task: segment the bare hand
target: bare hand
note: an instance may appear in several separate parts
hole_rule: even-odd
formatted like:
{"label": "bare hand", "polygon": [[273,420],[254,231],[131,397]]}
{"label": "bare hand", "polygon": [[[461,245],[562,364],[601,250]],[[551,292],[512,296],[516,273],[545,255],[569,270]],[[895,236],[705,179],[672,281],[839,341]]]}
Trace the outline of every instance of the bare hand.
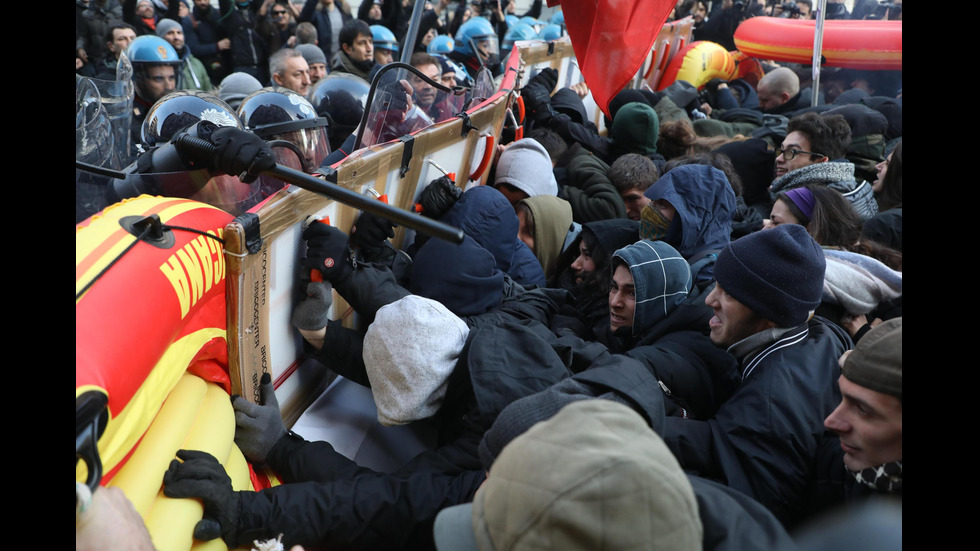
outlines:
{"label": "bare hand", "polygon": [[571,86],[570,87],[580,98],[584,99],[590,92],[590,91],[586,82],[584,81],[578,83]]}
{"label": "bare hand", "polygon": [[219,50],[226,50],[230,48],[230,39],[226,38],[220,40],[216,43]]}
{"label": "bare hand", "polygon": [[117,487],[98,487],[88,507],[76,520],[76,550],[88,550],[99,551],[115,548],[122,542],[126,542],[128,548],[138,551],[150,551],[154,549],[151,538],[143,520],[123,492]]}

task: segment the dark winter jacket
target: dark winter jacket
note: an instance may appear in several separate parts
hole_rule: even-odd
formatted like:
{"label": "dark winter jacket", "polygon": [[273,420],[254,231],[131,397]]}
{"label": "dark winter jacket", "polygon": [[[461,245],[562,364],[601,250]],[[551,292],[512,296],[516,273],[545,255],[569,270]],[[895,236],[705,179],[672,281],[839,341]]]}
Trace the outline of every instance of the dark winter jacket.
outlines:
{"label": "dark winter jacket", "polygon": [[801,326],[783,331],[774,329],[758,333],[730,347],[730,352],[737,358],[742,373],[739,387],[710,420],[697,420],[669,417],[665,420],[664,439],[687,472],[715,480],[758,500],[788,527],[803,519],[814,476],[814,467],[818,446],[824,432],[823,420],[842,401],[837,381],[840,373],[838,357],[852,347],[851,340],[843,330],[821,318],[815,317]]}
{"label": "dark winter jacket", "polygon": [[261,82],[267,82],[269,78],[268,71],[268,63],[269,53],[268,46],[257,30],[259,4],[254,2],[244,8],[239,8],[233,0],[219,0],[220,12],[220,21],[225,33],[231,39],[231,59],[234,71],[243,71],[253,75]]}
{"label": "dark winter jacket", "polygon": [[597,156],[580,148],[580,153],[571,158],[567,166],[567,185],[559,190],[558,196],[568,201],[572,207],[573,221],[583,224],[588,222],[627,217],[624,203],[622,197],[617,189],[608,178],[609,165]]}

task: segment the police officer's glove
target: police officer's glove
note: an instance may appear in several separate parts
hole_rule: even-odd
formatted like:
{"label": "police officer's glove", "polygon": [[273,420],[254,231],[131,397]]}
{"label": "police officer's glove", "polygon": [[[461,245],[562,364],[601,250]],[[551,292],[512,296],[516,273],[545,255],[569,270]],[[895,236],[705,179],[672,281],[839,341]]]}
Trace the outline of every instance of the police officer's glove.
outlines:
{"label": "police officer's glove", "polygon": [[464,192],[457,186],[446,176],[442,176],[433,180],[422,190],[419,200],[419,204],[422,208],[421,214],[432,219],[440,219],[445,213],[449,211]]}
{"label": "police officer's glove", "polygon": [[283,423],[270,373],[264,373],[260,382],[260,396],[262,405],[252,403],[237,395],[231,397],[236,421],[235,442],[248,460],[257,464],[264,464],[268,453],[273,447],[287,432]]}
{"label": "police officer's glove", "polygon": [[387,110],[390,112],[405,112],[408,108],[408,92],[398,82],[395,85],[387,87],[390,94],[387,105]]}
{"label": "police officer's glove", "polygon": [[398,226],[383,216],[366,211],[361,213],[351,230],[350,239],[350,244],[364,252],[366,256],[371,257],[377,256],[384,247],[385,240],[394,237],[393,228]]}
{"label": "police officer's glove", "polygon": [[230,548],[236,547],[239,528],[239,513],[241,498],[238,492],[234,491],[231,480],[220,463],[212,456],[206,452],[191,450],[178,450],[177,455],[183,462],[173,459],[163,478],[163,494],[172,498],[200,498],[204,505],[204,516],[195,526],[193,536],[199,540],[211,540],[220,536]]}
{"label": "police officer's glove", "polygon": [[307,297],[297,306],[292,315],[291,322],[293,326],[301,330],[314,331],[324,328],[329,321],[329,311],[332,305],[332,288],[328,282],[309,282],[307,286]]}
{"label": "police officer's glove", "polygon": [[324,280],[335,284],[348,276],[353,270],[352,256],[347,235],[340,230],[327,224],[319,223],[312,223],[303,231],[303,237],[308,243],[308,250],[307,255],[301,262],[302,266],[309,270],[318,270],[322,273]]}
{"label": "police officer's glove", "polygon": [[211,133],[210,140],[216,147],[214,158],[214,168],[223,173],[239,177],[243,183],[250,183],[255,181],[261,172],[273,168],[276,164],[272,150],[268,143],[254,133],[233,127],[219,127]]}

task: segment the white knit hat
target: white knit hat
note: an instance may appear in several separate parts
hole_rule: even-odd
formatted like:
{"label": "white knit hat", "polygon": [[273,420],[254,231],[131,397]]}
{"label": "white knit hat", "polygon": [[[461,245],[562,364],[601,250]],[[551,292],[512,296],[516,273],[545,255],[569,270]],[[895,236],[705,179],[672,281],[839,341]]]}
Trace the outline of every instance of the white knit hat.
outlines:
{"label": "white knit hat", "polygon": [[536,140],[528,138],[515,141],[511,144],[501,153],[496,166],[494,186],[505,183],[524,191],[530,198],[539,195],[547,195],[558,196],[558,187],[553,171],[552,161],[546,149]]}
{"label": "white knit hat", "polygon": [[409,295],[379,309],[364,338],[363,358],[377,408],[379,422],[386,426],[404,424],[434,415],[440,407],[448,385],[448,379],[453,371],[469,332],[468,325],[439,302],[415,295]]}

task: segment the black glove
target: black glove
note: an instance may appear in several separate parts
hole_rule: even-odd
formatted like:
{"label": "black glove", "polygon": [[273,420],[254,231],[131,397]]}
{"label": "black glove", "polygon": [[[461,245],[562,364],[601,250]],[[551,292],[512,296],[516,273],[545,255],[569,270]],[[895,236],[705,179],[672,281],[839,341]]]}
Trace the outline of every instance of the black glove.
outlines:
{"label": "black glove", "polygon": [[445,213],[449,211],[464,192],[457,186],[446,176],[442,176],[431,181],[422,191],[419,198],[419,203],[422,208],[421,214],[432,219],[440,219]]}
{"label": "black glove", "polygon": [[232,127],[219,127],[211,133],[210,140],[216,147],[214,158],[214,166],[217,171],[239,177],[243,183],[250,183],[255,181],[260,173],[275,166],[276,162],[271,147],[262,138],[251,132]]}
{"label": "black glove", "polygon": [[248,460],[254,463],[264,464],[268,453],[273,447],[287,432],[283,423],[270,373],[262,374],[260,392],[262,405],[251,403],[237,395],[231,397],[236,421],[235,442]]}
{"label": "black glove", "polygon": [[349,240],[352,246],[362,250],[369,256],[377,255],[378,250],[383,248],[385,239],[394,237],[393,228],[398,226],[384,217],[367,212],[362,212],[352,228]]}
{"label": "black glove", "polygon": [[347,235],[339,229],[324,223],[311,223],[303,233],[303,238],[307,240],[309,249],[306,256],[301,262],[302,266],[309,270],[317,269],[321,272],[325,280],[334,283],[344,278],[353,271],[352,256]]}
{"label": "black glove", "polygon": [[307,286],[307,297],[296,307],[291,318],[291,324],[298,329],[314,331],[324,328],[329,321],[329,313],[332,303],[332,288],[328,282],[309,282]]}
{"label": "black glove", "polygon": [[549,67],[542,70],[538,74],[531,78],[525,87],[541,85],[549,95],[555,88],[558,82],[558,70]]}
{"label": "black glove", "polygon": [[408,94],[399,81],[394,84],[388,87],[387,90],[390,94],[386,107],[389,112],[405,112],[408,108]]}
{"label": "black glove", "polygon": [[239,524],[240,495],[233,489],[231,480],[220,463],[211,455],[205,452],[192,450],[178,450],[177,455],[183,462],[174,459],[163,476],[164,495],[173,498],[200,498],[204,505],[204,515],[194,528],[194,538],[200,540],[211,540],[220,536],[229,547],[236,547]]}
{"label": "black glove", "polygon": [[521,95],[524,99],[526,109],[529,111],[534,121],[542,123],[557,115],[551,103],[551,92],[557,84],[557,71],[551,68],[546,68],[530,80],[522,90]]}

